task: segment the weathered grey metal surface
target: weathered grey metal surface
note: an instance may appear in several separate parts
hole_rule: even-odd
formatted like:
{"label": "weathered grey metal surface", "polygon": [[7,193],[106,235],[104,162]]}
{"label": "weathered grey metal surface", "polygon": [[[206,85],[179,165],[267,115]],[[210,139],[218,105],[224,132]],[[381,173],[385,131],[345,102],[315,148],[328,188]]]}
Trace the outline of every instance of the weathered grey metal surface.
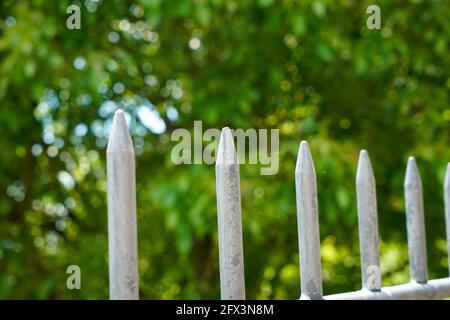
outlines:
{"label": "weathered grey metal surface", "polygon": [[322,276],[320,254],[320,242],[317,195],[316,174],[310,151],[306,141],[302,141],[300,145],[295,172],[298,229],[301,283],[301,295],[300,299],[322,299],[323,292],[322,287]]}
{"label": "weathered grey metal surface", "polygon": [[406,213],[407,227],[410,273],[411,279],[419,283],[426,283],[428,278],[427,265],[426,239],[425,234],[424,210],[421,178],[414,157],[410,157],[408,161],[404,186]]}
{"label": "weathered grey metal surface", "polygon": [[414,299],[419,300],[440,299],[444,299],[450,297],[450,278],[443,278],[441,279],[431,280],[426,283],[421,284],[413,281],[409,283],[396,286],[386,287],[382,288],[380,292],[372,291],[365,289],[357,291],[324,296],[324,299],[329,300],[412,300]]}
{"label": "weathered grey metal surface", "polygon": [[377,207],[375,179],[369,156],[366,150],[361,150],[358,165],[356,179],[357,202],[359,230],[359,236],[361,259],[361,271],[363,288],[371,290],[381,290],[381,278],[379,254],[378,237]]}
{"label": "weathered grey metal surface", "polygon": [[139,298],[138,276],[137,233],[136,208],[135,175],[135,157],[132,143],[123,111],[119,109],[114,116],[107,149],[107,175],[108,197],[108,224],[109,260],[110,299],[117,300],[130,300]]}
{"label": "weathered grey metal surface", "polygon": [[243,254],[242,223],[240,194],[239,165],[234,146],[233,137],[229,128],[223,128],[220,139],[219,144],[216,162],[216,183],[218,222],[220,270],[221,298],[225,300],[245,299],[244,260]]}
{"label": "weathered grey metal surface", "polygon": [[448,264],[449,272],[449,276],[450,274],[450,163],[448,163],[445,178],[444,187],[444,191],[445,213],[446,225],[447,245]]}

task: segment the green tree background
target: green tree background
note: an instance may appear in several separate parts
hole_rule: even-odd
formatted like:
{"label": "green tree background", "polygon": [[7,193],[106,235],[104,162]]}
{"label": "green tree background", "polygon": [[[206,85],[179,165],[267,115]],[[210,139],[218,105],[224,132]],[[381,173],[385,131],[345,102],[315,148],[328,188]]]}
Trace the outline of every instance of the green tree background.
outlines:
{"label": "green tree background", "polygon": [[[0,11],[0,298],[61,299],[108,299],[106,176],[105,171],[105,148],[113,111],[120,107],[128,113],[137,155],[137,171],[140,291],[141,299],[220,298],[214,165],[174,165],[170,157],[174,142],[169,141],[171,132],[177,128],[193,129],[193,120],[203,120],[203,128],[280,128],[280,170],[276,176],[261,176],[257,165],[241,165],[241,181],[247,297],[255,299],[295,299],[299,297],[298,247],[294,185],[294,166],[300,140],[307,139],[314,157],[318,179],[324,294],[360,289],[360,278],[354,179],[359,150],[365,147],[370,153],[377,181],[383,286],[409,281],[403,197],[403,181],[407,156],[416,155],[424,184],[429,272],[430,278],[448,276],[442,189],[444,170],[450,158],[449,58],[450,7],[447,1],[267,0],[133,0],[89,0],[85,1],[1,0]],[[82,267],[82,290],[66,289],[66,267],[74,263]],[[72,3],[81,5],[81,30],[66,29],[66,8]],[[368,30],[366,9],[371,3],[381,6],[382,30]]]}

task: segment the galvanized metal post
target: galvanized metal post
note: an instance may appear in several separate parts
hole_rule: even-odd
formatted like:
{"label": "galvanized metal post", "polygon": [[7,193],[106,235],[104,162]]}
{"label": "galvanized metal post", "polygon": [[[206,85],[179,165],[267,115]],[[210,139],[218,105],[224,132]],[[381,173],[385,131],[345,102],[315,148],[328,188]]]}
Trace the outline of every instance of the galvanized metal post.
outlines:
{"label": "galvanized metal post", "polygon": [[302,141],[300,145],[295,172],[297,212],[300,262],[301,284],[301,299],[322,299],[323,292],[322,287],[322,275],[320,255],[320,242],[317,195],[316,174],[310,151],[306,141]]}
{"label": "galvanized metal post", "polygon": [[232,134],[230,128],[223,128],[220,139],[219,144],[216,162],[216,183],[218,222],[220,269],[221,298],[224,300],[241,300],[245,299],[244,260],[243,254],[242,223],[240,193],[239,168],[239,164],[235,150]]}
{"label": "galvanized metal post", "polygon": [[135,156],[132,141],[129,133],[124,114],[122,110],[117,110],[114,116],[107,149],[107,176],[108,198],[108,227],[109,249],[109,267],[110,299],[117,300],[130,300],[139,299],[138,271],[136,201],[135,180]]}
{"label": "galvanized metal post", "polygon": [[426,283],[428,279],[427,264],[426,239],[425,234],[424,211],[422,188],[422,184],[417,166],[414,157],[409,157],[407,167],[404,185],[407,223],[408,244],[410,263],[410,275],[412,280],[421,283]]}
{"label": "galvanized metal post", "polygon": [[366,150],[361,150],[358,165],[356,179],[357,199],[359,230],[359,236],[361,259],[361,265],[362,283],[364,288],[374,291],[381,291],[381,277],[379,253],[378,238],[377,204],[375,179],[369,156]]}

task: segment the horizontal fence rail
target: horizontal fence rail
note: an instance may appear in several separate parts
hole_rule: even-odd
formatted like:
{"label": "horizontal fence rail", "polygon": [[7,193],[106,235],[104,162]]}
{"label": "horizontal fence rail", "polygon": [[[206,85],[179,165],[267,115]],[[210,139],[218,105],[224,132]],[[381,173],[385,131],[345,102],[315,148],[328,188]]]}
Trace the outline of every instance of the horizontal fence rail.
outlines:
{"label": "horizontal fence rail", "polygon": [[[349,299],[362,300],[393,299],[442,299],[450,297],[450,277],[432,280],[428,280],[424,209],[422,183],[416,161],[412,156],[408,160],[404,185],[410,276],[412,280],[408,283],[394,286],[382,287],[378,234],[377,202],[375,177],[368,152],[364,150],[360,151],[356,177],[356,190],[361,268],[362,290],[323,296],[320,250],[318,197],[316,174],[312,156],[306,141],[301,141],[295,169],[295,183],[297,212],[300,270],[301,300],[345,300]],[[123,111],[117,110],[114,117],[107,149],[108,215],[110,299],[139,299],[138,271],[135,168],[135,154]],[[226,300],[245,299],[245,285],[239,162],[235,150],[232,132],[229,128],[224,128],[221,133],[216,162],[216,186],[221,298]],[[444,181],[444,195],[446,230],[450,276],[450,163],[448,163]]]}

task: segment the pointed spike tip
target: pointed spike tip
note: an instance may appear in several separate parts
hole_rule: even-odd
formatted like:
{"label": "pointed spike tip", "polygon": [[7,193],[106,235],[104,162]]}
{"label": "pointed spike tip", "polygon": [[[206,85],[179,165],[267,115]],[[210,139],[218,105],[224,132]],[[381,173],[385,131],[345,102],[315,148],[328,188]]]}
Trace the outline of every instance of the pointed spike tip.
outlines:
{"label": "pointed spike tip", "polygon": [[356,181],[357,183],[365,181],[369,179],[370,180],[374,179],[374,176],[372,167],[369,155],[367,151],[368,150],[362,149],[360,152],[357,168]]}
{"label": "pointed spike tip", "polygon": [[131,138],[126,120],[124,110],[118,109],[115,113],[113,119],[112,125],[110,131],[107,152],[110,152],[118,150],[125,150],[133,152],[133,146]]}
{"label": "pointed spike tip", "polygon": [[229,127],[224,127],[221,132],[218,149],[216,165],[232,165],[238,163],[237,157],[235,149],[233,136]]}
{"label": "pointed spike tip", "polygon": [[311,153],[307,141],[302,140],[300,144],[298,155],[297,159],[295,172],[298,173],[303,172],[307,172],[306,170],[315,172],[315,170]]}
{"label": "pointed spike tip", "polygon": [[450,190],[450,161],[447,165],[447,166],[444,182],[444,186],[445,190]]}
{"label": "pointed spike tip", "polygon": [[409,156],[411,157],[408,157],[407,166],[407,170],[412,170],[417,169],[417,166],[415,158],[413,156]]}
{"label": "pointed spike tip", "polygon": [[361,165],[367,163],[368,161],[370,165],[370,160],[369,155],[367,151],[368,150],[362,149],[360,152],[359,156],[358,165],[358,170],[362,169],[361,166]]}
{"label": "pointed spike tip", "polygon": [[311,157],[311,155],[308,143],[306,142],[308,141],[303,140],[302,142],[301,140],[299,151],[299,156]]}
{"label": "pointed spike tip", "polygon": [[421,185],[421,180],[420,175],[415,158],[411,156],[408,159],[406,173],[404,186],[414,186]]}
{"label": "pointed spike tip", "polygon": [[113,128],[114,124],[126,125],[128,130],[128,126],[126,122],[125,112],[121,109],[117,109],[114,113],[113,120],[113,126],[110,128]]}

